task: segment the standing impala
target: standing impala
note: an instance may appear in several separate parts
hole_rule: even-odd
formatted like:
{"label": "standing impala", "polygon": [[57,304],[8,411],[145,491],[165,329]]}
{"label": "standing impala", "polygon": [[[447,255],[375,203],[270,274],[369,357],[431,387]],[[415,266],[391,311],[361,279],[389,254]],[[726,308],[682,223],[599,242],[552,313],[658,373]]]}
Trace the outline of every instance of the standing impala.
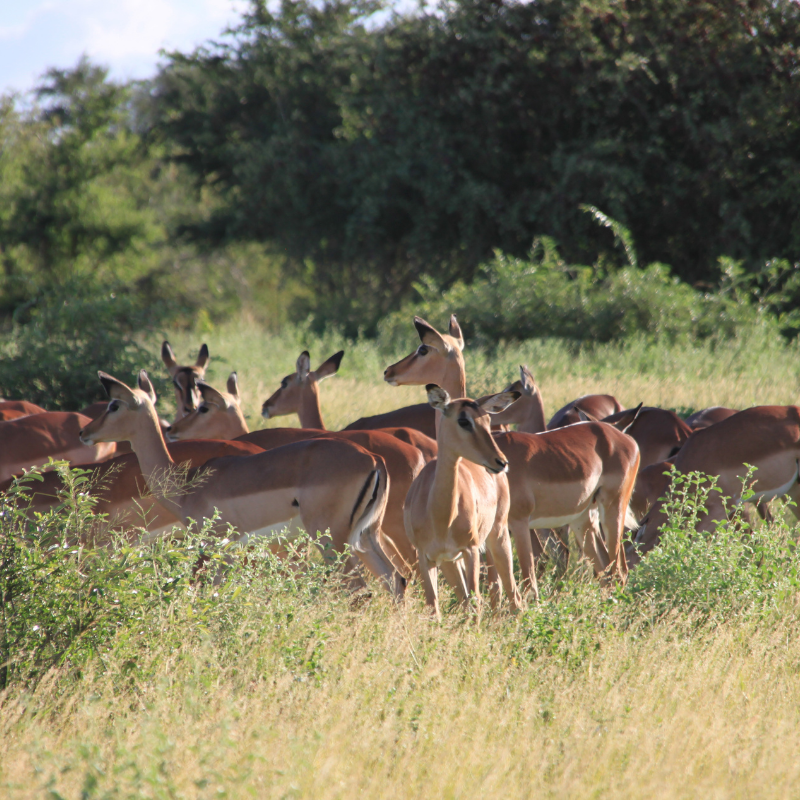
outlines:
{"label": "standing impala", "polygon": [[431,405],[442,415],[439,431],[439,451],[437,459],[427,465],[413,483],[406,499],[405,522],[408,537],[417,548],[426,601],[440,618],[437,584],[437,567],[441,568],[463,604],[473,594],[479,599],[478,576],[480,561],[479,550],[486,544],[514,611],[521,607],[521,600],[513,576],[511,548],[508,529],[509,490],[506,475],[508,463],[491,436],[489,413],[503,411],[519,394],[507,392],[487,398],[480,404],[465,398],[451,400],[447,392],[432,383],[426,387]]}
{"label": "standing impala", "polygon": [[69,461],[74,464],[87,464],[102,461],[114,455],[116,451],[116,444],[99,443],[89,451],[81,442],[79,436],[81,428],[89,422],[89,418],[76,412],[43,412],[0,422],[0,481],[4,481],[25,469],[45,464],[50,458]]}
{"label": "standing impala", "polygon": [[196,362],[193,366],[182,366],[178,364],[169,342],[165,340],[162,344],[161,357],[172,379],[176,402],[176,412],[175,419],[177,420],[194,410],[199,402],[199,395],[195,386],[196,381],[204,378],[209,359],[209,350],[206,344],[202,344]]}
{"label": "standing impala", "polygon": [[[106,413],[86,426],[81,433],[83,443],[129,441],[138,460],[146,483],[154,498],[183,522],[211,517],[219,510],[221,531],[229,523],[243,534],[239,541],[299,516],[306,531],[316,538],[325,554],[328,544],[341,553],[347,543],[371,573],[383,581],[395,596],[402,596],[405,581],[393,567],[381,545],[379,533],[389,487],[384,461],[351,442],[323,439],[301,442],[254,455],[214,459],[206,463],[207,479],[198,487],[189,487],[184,493],[168,498],[163,489],[164,477],[174,465],[164,441],[153,404],[155,395],[146,373],[142,370],[135,390],[102,371],[98,374],[111,400]],[[351,569],[356,565],[352,556],[347,561]]]}
{"label": "standing impala", "polygon": [[[297,359],[295,373],[285,376],[276,390],[262,405],[262,416],[268,419],[273,419],[279,416],[297,414],[302,428],[327,431],[321,412],[319,382],[335,374],[340,366],[344,351],[340,351],[329,358],[313,372],[310,368],[310,357],[308,351],[303,351]],[[363,437],[370,431],[383,431],[415,447],[420,451],[427,462],[436,457],[436,441],[413,427],[381,427],[356,429],[349,427],[337,433],[363,445]],[[435,413],[429,404],[425,404],[431,414]]]}
{"label": "standing impala", "polygon": [[422,454],[414,447],[382,431],[329,432],[317,429],[265,429],[250,433],[240,408],[236,373],[232,373],[228,379],[227,392],[218,391],[204,382],[197,382],[203,399],[197,409],[171,426],[166,435],[172,441],[199,438],[234,439],[256,445],[266,450],[290,443],[324,437],[353,442],[384,460],[389,478],[389,486],[386,508],[382,525],[382,533],[388,540],[389,548],[397,567],[407,573],[416,562],[416,554],[406,536],[403,518],[403,504],[410,485],[425,463]]}
{"label": "standing impala", "polygon": [[[752,487],[755,493],[749,500],[754,503],[774,497],[788,495],[796,504],[800,499],[800,408],[796,406],[760,406],[744,410],[706,428],[695,431],[672,460],[676,470],[682,473],[699,472],[716,477],[721,492],[711,492],[706,502],[705,512],[698,525],[698,531],[712,531],[718,521],[726,519],[726,510],[721,498],[728,497],[735,505],[741,501],[742,482],[750,466],[756,467]],[[657,498],[635,536],[636,554],[632,553],[632,563],[637,563],[640,557],[659,542],[661,528],[666,520],[662,502]],[[653,495],[665,488],[655,475]],[[790,505],[792,512],[800,520],[800,511],[796,505]]]}
{"label": "standing impala", "polygon": [[[599,422],[587,422],[538,434],[512,433],[495,434],[495,440],[509,462],[509,480],[511,495],[509,526],[516,545],[524,581],[536,596],[537,588],[531,528],[552,528],[569,525],[598,574],[608,573],[624,582],[628,576],[622,539],[625,522],[636,525],[628,508],[638,468],[640,450],[633,439],[610,425]],[[452,317],[450,335],[441,334],[422,319],[414,318],[423,345],[412,354],[385,370],[385,380],[395,385],[437,383],[445,382],[457,392],[464,388],[466,379],[460,332],[454,337]],[[603,542],[597,522],[601,522],[608,541]]]}

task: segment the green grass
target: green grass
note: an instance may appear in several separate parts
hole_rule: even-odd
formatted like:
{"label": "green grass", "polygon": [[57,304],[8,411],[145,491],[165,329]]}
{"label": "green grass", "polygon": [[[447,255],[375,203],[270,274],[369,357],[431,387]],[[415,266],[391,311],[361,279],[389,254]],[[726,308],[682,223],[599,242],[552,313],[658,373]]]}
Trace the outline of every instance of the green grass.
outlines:
{"label": "green grass", "polygon": [[[580,564],[561,580],[549,571],[541,584],[543,601],[515,618],[486,609],[480,621],[459,611],[444,588],[442,624],[432,620],[415,585],[400,609],[373,585],[371,596],[344,592],[334,572],[312,557],[308,574],[290,574],[263,552],[236,561],[220,588],[189,582],[199,538],[135,549],[125,545],[64,555],[48,544],[87,525],[85,501],[75,501],[69,514],[31,528],[5,509],[1,520],[3,597],[5,644],[14,632],[8,685],[0,694],[0,797],[109,798],[595,797],[653,798],[794,797],[800,778],[800,604],[796,526],[786,514],[751,537],[721,531],[709,537],[680,536],[686,516],[673,519],[675,535],[635,572],[626,591],[603,592]],[[714,404],[795,403],[799,386],[797,349],[775,341],[755,340],[665,348],[638,342],[576,351],[555,340],[466,353],[472,394],[505,386],[521,361],[533,368],[550,412],[578,394],[608,390],[628,406],[641,402],[687,410]],[[411,323],[407,340],[388,347],[307,336],[298,328],[276,337],[242,321],[199,334],[168,333],[179,359],[206,340],[212,353],[211,383],[222,385],[229,369],[237,369],[252,427],[261,426],[260,405],[307,347],[314,366],[342,346],[347,350],[340,374],[323,384],[323,409],[329,427],[422,398],[421,388],[393,389],[380,381],[383,368],[417,344]]]}

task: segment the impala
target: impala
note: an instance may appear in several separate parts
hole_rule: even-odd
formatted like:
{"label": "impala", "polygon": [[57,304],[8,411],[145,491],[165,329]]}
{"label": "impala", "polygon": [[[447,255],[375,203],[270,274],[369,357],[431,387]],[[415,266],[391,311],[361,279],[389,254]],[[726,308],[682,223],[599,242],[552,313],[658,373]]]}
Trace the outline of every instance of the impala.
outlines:
{"label": "impala", "polygon": [[519,610],[522,602],[514,580],[507,519],[509,507],[508,463],[491,436],[489,414],[504,409],[518,397],[517,393],[502,393],[485,400],[480,404],[465,398],[451,400],[447,392],[432,383],[426,387],[430,404],[442,414],[439,430],[439,450],[437,459],[426,466],[410,487],[405,508],[405,523],[408,536],[417,549],[426,601],[440,618],[436,571],[440,567],[462,603],[467,603],[471,593],[479,600],[478,575],[480,561],[479,550],[486,544],[514,611]]}
{"label": "impala", "polygon": [[[787,494],[795,503],[800,499],[797,474],[800,469],[800,409],[796,406],[761,406],[747,409],[694,433],[671,461],[680,473],[699,472],[716,477],[721,493],[711,492],[697,531],[712,531],[717,522],[726,518],[726,509],[721,498],[728,497],[735,503],[741,502],[742,482],[750,465],[756,468],[752,487],[755,493],[749,500],[754,503]],[[656,500],[636,534],[635,541],[637,552],[632,563],[657,544],[666,517],[661,500]],[[796,505],[791,505],[792,512],[800,519],[800,511]]]}
{"label": "impala", "polygon": [[[653,407],[642,407],[633,423],[625,431],[638,442],[641,456],[640,469],[673,457],[677,454],[692,434],[692,429],[672,411]],[[606,417],[601,421],[614,424],[627,419],[632,410],[625,410]]]}
{"label": "impala", "polygon": [[708,427],[738,413],[738,410],[719,406],[715,406],[700,410],[692,414],[685,418],[685,423],[693,430],[697,430]]}
{"label": "impala", "polygon": [[0,421],[6,421],[36,414],[43,413],[47,410],[27,401],[12,401],[6,400],[0,402]]}
{"label": "impala", "polygon": [[[340,366],[344,351],[340,351],[329,358],[314,371],[310,371],[310,357],[308,351],[303,351],[297,359],[295,373],[284,377],[279,387],[262,405],[262,416],[269,419],[284,415],[297,414],[302,428],[327,431],[321,412],[319,386],[320,381],[335,374]],[[422,453],[426,463],[436,456],[436,441],[413,427],[363,428],[363,430],[380,430],[416,447]],[[348,427],[342,433],[353,433],[356,429]],[[433,416],[434,412],[431,405],[425,404]]]}
{"label": "impala", "polygon": [[[537,594],[531,528],[551,528],[568,525],[572,528],[584,553],[592,562],[597,573],[626,580],[627,568],[621,542],[625,522],[636,524],[627,509],[639,464],[639,448],[633,439],[610,425],[597,422],[584,423],[539,434],[497,433],[494,438],[508,460],[511,498],[508,524],[515,542],[524,582]],[[421,348],[385,370],[385,380],[396,385],[437,383],[453,396],[462,391],[466,381],[461,339],[453,336],[452,321],[450,335],[440,334],[428,323],[416,317],[415,325],[422,341]],[[597,522],[602,522],[608,545],[603,543]]]}
{"label": "impala", "polygon": [[[183,522],[213,517],[218,509],[221,531],[229,524],[241,532],[240,543],[279,523],[286,523],[299,515],[305,529],[316,538],[325,555],[328,544],[341,553],[347,543],[371,573],[384,582],[395,597],[403,595],[405,581],[393,567],[380,542],[379,532],[389,487],[384,461],[351,442],[323,439],[305,441],[255,455],[214,459],[206,463],[207,477],[202,486],[189,487],[184,493],[169,498],[162,489],[163,478],[175,465],[167,449],[154,407],[155,394],[146,373],[142,370],[135,390],[102,371],[98,374],[111,400],[105,415],[89,423],[80,434],[84,443],[130,441],[148,487],[156,500]],[[355,567],[354,557],[348,557],[348,568]]]}
{"label": "impala", "polygon": [[[144,528],[154,537],[181,523],[174,513],[158,503],[148,491],[136,457],[133,453],[126,453],[92,467],[91,492],[97,499],[93,513],[107,515],[108,529]],[[187,470],[187,476],[191,476],[190,470],[196,470],[212,458],[223,456],[250,455],[261,452],[261,448],[248,443],[205,440],[193,440],[168,445],[169,453],[177,465]],[[41,481],[31,481],[26,490],[29,510],[44,513],[62,503],[61,495],[66,488],[60,474],[54,471],[43,473]],[[7,491],[12,479],[0,485],[0,492]]]}
{"label": "impala", "polygon": [[249,433],[241,411],[236,372],[228,378],[227,392],[220,392],[202,381],[197,383],[203,399],[196,410],[174,424],[167,433],[169,439],[215,438],[232,439],[253,444],[267,450],[290,443],[313,439],[326,438],[354,442],[384,460],[389,477],[389,486],[386,509],[383,519],[382,532],[388,540],[397,566],[407,573],[416,562],[416,554],[407,539],[403,519],[403,502],[411,484],[426,462],[416,448],[382,431],[360,431],[328,432],[323,430],[295,429],[266,429]]}
{"label": "impala", "polygon": [[115,454],[116,445],[111,443],[99,443],[89,450],[81,444],[79,437],[80,429],[89,422],[89,418],[74,412],[45,412],[0,422],[0,483],[27,468],[44,464],[51,457],[56,460],[65,460],[75,464],[85,464],[101,461]]}
{"label": "impala", "polygon": [[204,378],[206,369],[210,358],[207,344],[202,344],[195,365],[191,366],[179,366],[169,342],[165,340],[162,344],[161,357],[172,379],[176,402],[176,421],[196,408],[199,401],[199,395],[196,390],[195,381]]}

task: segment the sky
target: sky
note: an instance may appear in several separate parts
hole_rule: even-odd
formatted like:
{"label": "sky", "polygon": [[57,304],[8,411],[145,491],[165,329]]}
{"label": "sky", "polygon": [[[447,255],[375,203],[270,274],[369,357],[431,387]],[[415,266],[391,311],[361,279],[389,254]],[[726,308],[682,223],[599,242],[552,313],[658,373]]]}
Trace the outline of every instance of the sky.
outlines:
{"label": "sky", "polygon": [[0,95],[12,91],[24,92],[32,88],[48,67],[73,67],[84,53],[94,62],[109,67],[111,77],[120,80],[151,77],[157,69],[160,49],[188,51],[207,40],[219,37],[224,28],[237,22],[248,5],[247,0],[0,0]]}

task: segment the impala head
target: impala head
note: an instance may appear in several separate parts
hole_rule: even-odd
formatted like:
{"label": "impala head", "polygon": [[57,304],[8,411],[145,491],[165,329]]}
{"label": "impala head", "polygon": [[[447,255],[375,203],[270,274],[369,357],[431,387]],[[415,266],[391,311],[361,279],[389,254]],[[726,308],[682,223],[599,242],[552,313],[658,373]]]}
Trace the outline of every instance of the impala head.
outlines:
{"label": "impala head", "polygon": [[162,359],[172,379],[176,400],[176,420],[196,409],[200,399],[200,394],[195,382],[204,378],[209,359],[209,351],[206,343],[202,344],[195,365],[191,366],[179,366],[171,347],[168,342],[163,341],[161,353]]}
{"label": "impala head", "polygon": [[410,385],[424,385],[432,382],[447,383],[447,377],[457,371],[463,376],[465,372],[463,353],[464,344],[463,335],[455,315],[451,315],[449,326],[449,334],[441,334],[427,322],[419,317],[414,317],[414,323],[420,338],[421,344],[414,352],[387,368],[384,373],[384,380],[393,386]]}
{"label": "impala head", "polygon": [[[517,392],[520,396],[520,400],[514,403],[504,412],[500,414],[493,420],[492,424],[499,425],[520,424],[527,420],[532,412],[531,406],[535,403],[541,408],[541,395],[530,370],[526,365],[520,365],[520,379],[515,381],[505,388],[504,392]],[[543,410],[540,427],[544,430]]]}
{"label": "impala head", "polygon": [[438,437],[440,454],[448,449],[459,456],[482,466],[492,473],[507,472],[508,462],[491,434],[491,415],[501,412],[519,397],[519,393],[515,391],[505,391],[485,398],[478,402],[465,398],[452,400],[444,389],[435,384],[427,384],[428,402],[444,416]]}
{"label": "impala head", "polygon": [[227,392],[218,391],[202,380],[196,382],[202,399],[197,408],[167,428],[165,436],[169,442],[188,439],[233,439],[248,432],[247,426],[241,411],[237,373],[233,371],[227,379]]}
{"label": "impala head", "polygon": [[143,415],[152,418],[154,424],[158,427],[158,418],[155,410],[156,394],[145,370],[141,370],[138,377],[138,387],[132,389],[122,382],[102,371],[98,371],[98,376],[110,400],[105,412],[80,431],[79,435],[82,443],[90,446],[100,442],[110,442],[131,441],[140,427]]}
{"label": "impala head", "polygon": [[308,351],[303,351],[297,359],[295,373],[287,375],[283,378],[279,387],[262,405],[262,417],[270,418],[299,412],[304,402],[312,401],[317,403],[318,393],[318,384],[321,380],[336,375],[345,351],[340,351],[331,356],[314,371],[310,371],[310,357]]}

